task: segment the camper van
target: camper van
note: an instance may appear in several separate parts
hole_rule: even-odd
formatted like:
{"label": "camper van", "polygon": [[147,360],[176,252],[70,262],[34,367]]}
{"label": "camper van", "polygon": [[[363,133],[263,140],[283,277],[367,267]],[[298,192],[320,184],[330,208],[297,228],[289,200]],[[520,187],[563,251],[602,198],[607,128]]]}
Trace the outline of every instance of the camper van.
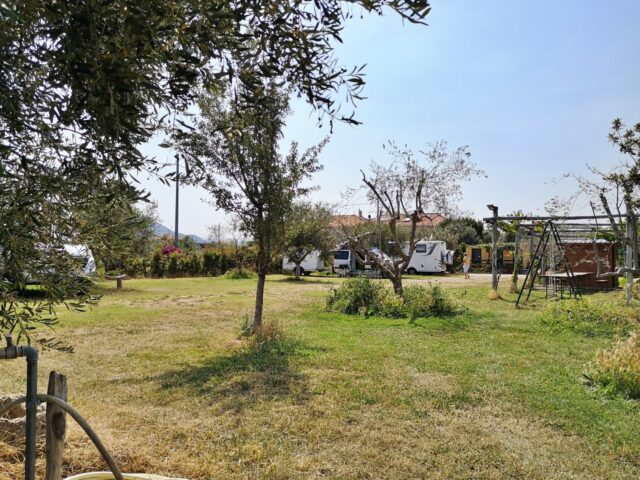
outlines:
{"label": "camper van", "polygon": [[356,263],[354,254],[348,249],[341,249],[334,252],[334,257],[332,269],[334,273],[350,274],[356,270]]}
{"label": "camper van", "polygon": [[[309,275],[313,272],[325,271],[325,263],[319,250],[316,250],[309,253],[300,264],[300,274]],[[296,265],[285,255],[282,261],[282,271],[288,271],[295,272]]]}
{"label": "camper van", "polygon": [[377,278],[383,274],[369,261],[372,255],[384,261],[392,261],[390,257],[375,247],[368,250],[369,254],[364,259],[364,264],[359,261],[351,250],[345,249],[341,249],[334,252],[333,273],[343,276],[352,275],[365,275]]}
{"label": "camper van", "polygon": [[433,241],[421,240],[416,243],[415,249],[406,270],[407,274],[428,273],[445,273],[448,265],[452,265],[454,253],[452,250],[447,250],[445,241]]}

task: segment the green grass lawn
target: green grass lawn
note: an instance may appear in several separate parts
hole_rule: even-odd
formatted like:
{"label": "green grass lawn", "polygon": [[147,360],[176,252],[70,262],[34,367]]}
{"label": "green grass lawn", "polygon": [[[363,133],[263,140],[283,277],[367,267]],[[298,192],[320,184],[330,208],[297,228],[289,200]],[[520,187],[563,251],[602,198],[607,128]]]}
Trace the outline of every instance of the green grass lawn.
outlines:
{"label": "green grass lawn", "polygon": [[[510,293],[502,292],[503,300],[487,301],[488,285],[445,280],[447,289],[469,307],[467,313],[453,318],[434,318],[415,321],[357,317],[323,312],[324,300],[335,279],[311,277],[295,283],[282,276],[270,276],[267,285],[266,319],[279,321],[289,338],[280,344],[257,351],[238,338],[242,321],[251,314],[255,281],[214,278],[127,281],[122,292],[105,283],[101,304],[89,313],[62,313],[58,335],[75,346],[76,354],[43,353],[40,371],[40,388],[45,390],[48,371],[55,369],[69,376],[70,401],[89,419],[127,471],[143,471],[199,479],[256,478],[541,478],[638,478],[640,471],[640,406],[637,402],[605,397],[582,386],[581,374],[598,349],[610,346],[612,339],[547,330],[536,317],[536,306],[515,310]],[[67,454],[70,473],[105,468],[76,428],[71,432]],[[0,392],[19,392],[25,388],[22,363],[0,363]],[[0,478],[15,478],[21,466],[11,459],[17,451],[5,445],[0,448]]]}

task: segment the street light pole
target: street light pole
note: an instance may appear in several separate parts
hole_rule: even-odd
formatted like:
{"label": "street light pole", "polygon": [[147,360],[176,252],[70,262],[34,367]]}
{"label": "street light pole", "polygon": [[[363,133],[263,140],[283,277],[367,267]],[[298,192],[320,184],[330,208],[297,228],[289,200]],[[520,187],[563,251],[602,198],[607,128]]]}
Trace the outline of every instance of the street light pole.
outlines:
{"label": "street light pole", "polygon": [[174,246],[179,248],[179,186],[179,157],[180,156],[176,155],[176,165],[175,188],[175,217],[174,240]]}

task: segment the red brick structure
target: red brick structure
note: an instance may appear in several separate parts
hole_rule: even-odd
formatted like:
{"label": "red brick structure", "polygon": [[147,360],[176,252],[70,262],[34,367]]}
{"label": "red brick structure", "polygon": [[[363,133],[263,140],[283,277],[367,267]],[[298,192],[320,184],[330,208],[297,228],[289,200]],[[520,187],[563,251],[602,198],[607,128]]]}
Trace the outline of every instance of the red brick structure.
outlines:
{"label": "red brick structure", "polygon": [[575,273],[582,272],[591,274],[577,277],[579,287],[587,289],[616,288],[618,284],[617,276],[599,280],[596,278],[597,264],[599,260],[601,273],[614,271],[616,266],[617,244],[601,239],[597,241],[596,246],[597,256],[594,250],[593,240],[574,240],[565,242],[565,254],[568,262]]}

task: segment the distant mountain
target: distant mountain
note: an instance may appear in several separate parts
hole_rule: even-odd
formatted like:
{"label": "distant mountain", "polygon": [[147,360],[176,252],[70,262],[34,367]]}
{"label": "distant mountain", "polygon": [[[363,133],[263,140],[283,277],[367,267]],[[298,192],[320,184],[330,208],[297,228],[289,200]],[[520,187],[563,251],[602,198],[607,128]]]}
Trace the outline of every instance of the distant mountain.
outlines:
{"label": "distant mountain", "polygon": [[[174,237],[174,231],[166,226],[159,224],[154,224],[153,228],[156,235],[159,236],[167,236]],[[178,233],[179,238],[183,238],[188,237],[192,239],[196,244],[204,244],[209,242],[205,239],[195,234],[188,234]]]}
{"label": "distant mountain", "polygon": [[170,229],[163,225],[159,224],[155,224],[153,225],[154,233],[158,236],[164,236],[166,235],[173,236],[173,230]]}

